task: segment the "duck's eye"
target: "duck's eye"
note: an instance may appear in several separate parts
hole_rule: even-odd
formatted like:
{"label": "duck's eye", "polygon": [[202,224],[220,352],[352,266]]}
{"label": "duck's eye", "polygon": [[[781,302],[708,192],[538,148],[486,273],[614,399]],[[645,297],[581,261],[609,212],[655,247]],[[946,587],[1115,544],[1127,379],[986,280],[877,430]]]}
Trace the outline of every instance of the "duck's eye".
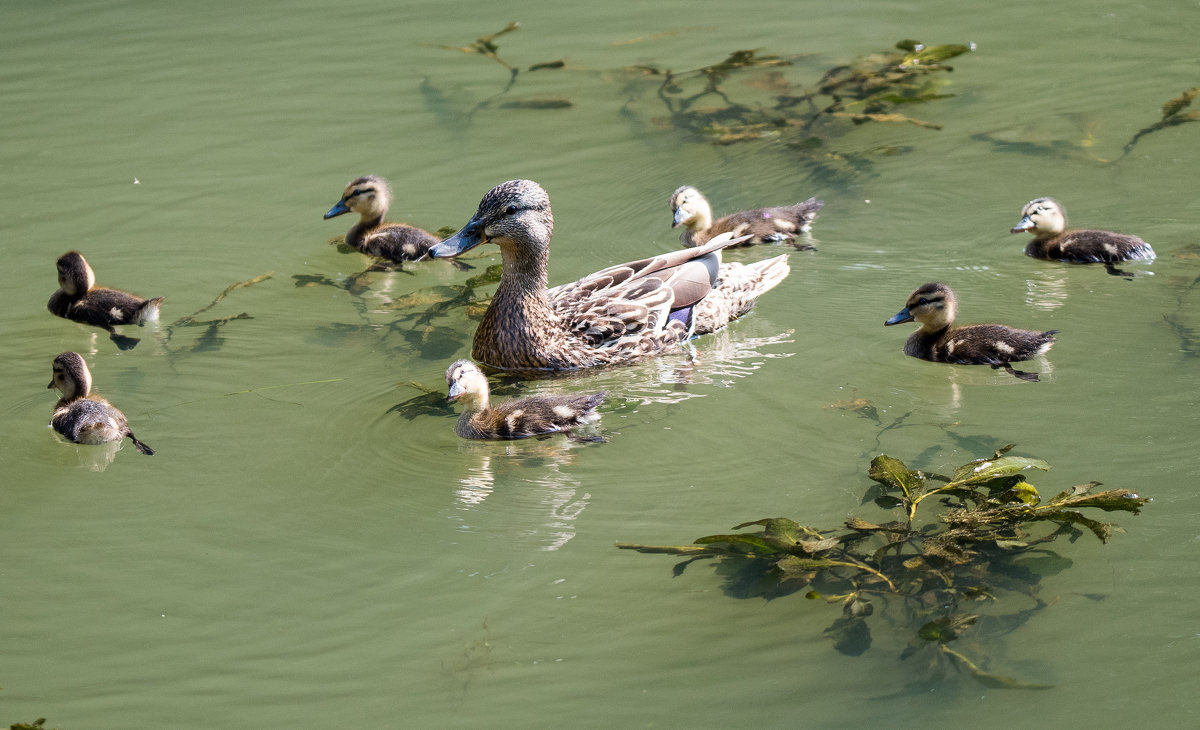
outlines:
{"label": "duck's eye", "polygon": [[929,302],[928,298],[922,297],[916,302],[917,306],[927,305]]}
{"label": "duck's eye", "polygon": [[517,212],[517,206],[511,205],[506,208],[505,215],[515,215]]}

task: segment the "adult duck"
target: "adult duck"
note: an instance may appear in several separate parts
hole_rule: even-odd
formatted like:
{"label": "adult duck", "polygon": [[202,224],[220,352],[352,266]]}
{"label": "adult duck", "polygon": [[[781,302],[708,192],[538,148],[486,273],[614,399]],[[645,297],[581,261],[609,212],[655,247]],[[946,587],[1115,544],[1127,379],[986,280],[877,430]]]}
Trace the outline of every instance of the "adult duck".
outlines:
{"label": "adult duck", "polygon": [[1130,260],[1154,260],[1155,253],[1151,245],[1136,236],[1101,230],[1083,229],[1068,229],[1065,211],[1061,204],[1052,198],[1042,197],[1030,202],[1022,209],[1020,222],[1011,229],[1011,233],[1031,232],[1034,237],[1025,248],[1026,255],[1036,258],[1074,263],[1102,263],[1109,274],[1131,278],[1133,273],[1116,268],[1115,263]]}
{"label": "adult duck", "polygon": [[1042,331],[1021,330],[998,324],[978,324],[953,327],[957,311],[957,299],[951,288],[941,283],[928,283],[915,290],[909,297],[904,308],[883,323],[887,326],[916,321],[922,326],[907,339],[904,350],[906,355],[934,362],[958,364],[985,364],[995,368],[1001,368],[1023,380],[1038,381],[1038,374],[1014,370],[1010,363],[1030,359],[1049,350],[1053,343],[1056,330]]}
{"label": "adult duck", "polygon": [[47,388],[57,388],[62,395],[55,407],[51,421],[52,427],[72,442],[95,445],[119,440],[128,437],[141,454],[151,455],[155,453],[150,447],[136,438],[130,429],[125,415],[105,399],[91,392],[92,377],[85,362],[79,354],[74,352],[64,352],[57,356],[52,363],[53,377]]}
{"label": "adult duck", "polygon": [[357,178],[348,184],[338,202],[324,215],[324,220],[352,212],[360,214],[360,220],[346,234],[346,243],[363,253],[397,262],[421,260],[426,257],[430,248],[442,240],[436,236],[415,226],[383,222],[391,201],[391,190],[387,181],[380,177],[370,175]]}
{"label": "adult duck", "polygon": [[606,393],[570,395],[530,396],[494,405],[490,404],[488,383],[485,374],[470,360],[458,360],[447,369],[446,378],[449,389],[448,401],[460,401],[466,406],[455,425],[455,432],[462,438],[507,440],[567,431],[575,427],[596,421],[599,417],[595,410],[604,400]]}
{"label": "adult duck", "polygon": [[143,325],[147,322],[157,321],[163,296],[149,299],[120,290],[95,286],[95,273],[79,251],[70,251],[58,258],[57,265],[59,287],[48,301],[47,308],[53,314],[78,322],[100,327],[107,331],[120,349],[130,349],[138,343],[139,339],[118,334],[114,327],[122,325]]}
{"label": "adult duck", "polygon": [[759,296],[781,282],[790,271],[785,254],[749,265],[721,264],[719,250],[742,241],[725,235],[701,246],[610,267],[570,283],[547,290],[547,266],[554,221],[547,192],[531,180],[511,180],[486,193],[474,215],[458,233],[430,249],[433,257],[453,257],[486,242],[501,247],[502,278],[473,338],[473,359],[497,370],[565,370],[619,363],[660,352],[691,337],[713,331],[748,311]]}
{"label": "adult duck", "polygon": [[697,246],[722,233],[730,233],[734,236],[750,236],[741,245],[788,242],[804,250],[814,248],[806,244],[796,244],[797,234],[810,230],[819,210],[823,207],[823,202],[814,197],[794,205],[740,211],[723,217],[714,221],[711,207],[705,196],[692,186],[683,186],[676,189],[669,200],[673,218],[672,228],[684,227],[679,240],[686,246]]}

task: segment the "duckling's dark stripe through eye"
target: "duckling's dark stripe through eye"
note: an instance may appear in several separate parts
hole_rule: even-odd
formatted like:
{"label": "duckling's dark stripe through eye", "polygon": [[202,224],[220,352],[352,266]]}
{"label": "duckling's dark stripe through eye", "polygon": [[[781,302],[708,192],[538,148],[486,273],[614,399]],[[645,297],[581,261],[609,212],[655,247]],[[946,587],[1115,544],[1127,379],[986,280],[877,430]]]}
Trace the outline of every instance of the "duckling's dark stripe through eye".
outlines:
{"label": "duckling's dark stripe through eye", "polygon": [[374,192],[374,189],[368,188],[363,189],[354,189],[348,197],[347,195],[347,199],[363,194],[371,192]]}

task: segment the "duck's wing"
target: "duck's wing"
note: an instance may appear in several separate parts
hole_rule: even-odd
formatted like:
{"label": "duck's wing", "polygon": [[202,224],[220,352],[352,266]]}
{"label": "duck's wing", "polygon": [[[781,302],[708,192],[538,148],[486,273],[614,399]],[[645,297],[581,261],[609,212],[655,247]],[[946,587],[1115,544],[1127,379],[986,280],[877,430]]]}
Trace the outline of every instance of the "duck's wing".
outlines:
{"label": "duck's wing", "polygon": [[548,290],[547,295],[552,306],[570,332],[596,346],[638,333],[661,332],[667,327],[670,312],[690,307],[704,298],[718,281],[721,249],[739,243],[743,240],[723,235],[698,248],[676,250],[662,255],[609,267],[571,283]]}

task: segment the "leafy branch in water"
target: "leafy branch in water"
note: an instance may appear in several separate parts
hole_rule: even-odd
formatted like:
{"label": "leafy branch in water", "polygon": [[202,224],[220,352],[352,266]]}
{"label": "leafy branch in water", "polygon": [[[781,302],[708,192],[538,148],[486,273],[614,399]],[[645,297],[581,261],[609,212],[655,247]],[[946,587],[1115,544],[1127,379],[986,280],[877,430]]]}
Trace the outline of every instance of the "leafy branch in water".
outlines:
{"label": "leafy branch in water", "polygon": [[1150,133],[1188,122],[1200,121],[1200,109],[1182,113],[1200,93],[1200,87],[1195,87],[1185,91],[1179,96],[1165,103],[1162,108],[1162,117],[1160,121],[1137,132],[1124,147],[1124,153],[1128,154],[1141,137]]}
{"label": "leafy branch in water", "polygon": [[[807,598],[841,605],[842,613],[826,631],[838,652],[859,656],[871,646],[869,619],[880,602],[890,624],[914,632],[902,660],[929,649],[931,661],[955,667],[988,686],[1031,689],[1044,687],[989,672],[950,644],[973,632],[983,609],[969,604],[998,604],[1005,593],[1033,597],[1036,610],[1046,605],[1035,597],[1040,577],[1029,564],[1064,562],[1045,546],[1063,534],[1073,541],[1087,530],[1106,544],[1120,527],[1085,515],[1081,509],[1138,513],[1149,500],[1125,489],[1093,492],[1099,481],[1075,486],[1045,501],[1027,477],[1033,472],[1051,468],[1041,459],[1008,455],[1009,444],[988,458],[971,461],[946,476],[911,469],[899,460],[882,454],[872,460],[868,475],[875,484],[866,495],[879,507],[898,513],[898,519],[877,524],[853,516],[838,529],[820,530],[780,517],[741,523],[734,531],[758,525],[759,531],[705,536],[686,546],[618,544],[617,548],[685,556],[673,571],[679,576],[694,560],[718,559],[732,593],[773,598],[806,589]],[[918,520],[920,506],[934,496],[942,508],[932,521]],[[1014,626],[1031,617],[1031,609],[997,617],[999,623]]]}

